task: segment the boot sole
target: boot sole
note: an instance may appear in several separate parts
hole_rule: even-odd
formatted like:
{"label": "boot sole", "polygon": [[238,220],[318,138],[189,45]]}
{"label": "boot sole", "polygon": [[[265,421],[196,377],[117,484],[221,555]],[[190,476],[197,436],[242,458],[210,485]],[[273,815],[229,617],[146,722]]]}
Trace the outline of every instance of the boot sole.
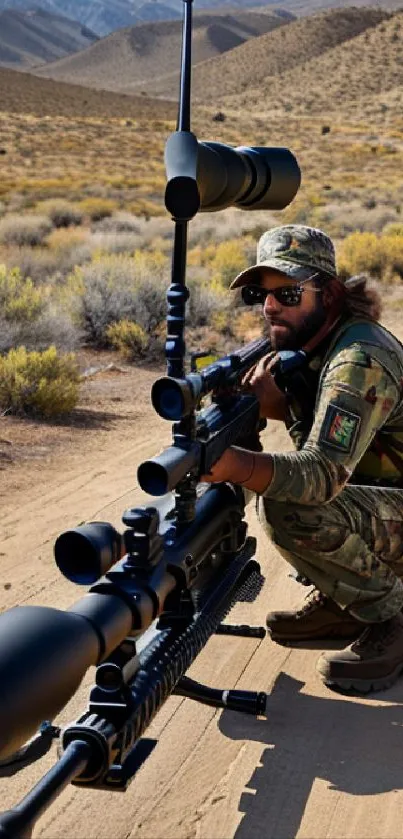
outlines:
{"label": "boot sole", "polygon": [[339,679],[335,680],[324,676],[318,671],[321,678],[325,685],[334,690],[349,693],[356,692],[354,693],[365,694],[372,692],[384,690],[392,686],[403,672],[403,663],[401,663],[390,673],[377,679],[372,679],[366,680],[354,678]]}
{"label": "boot sole", "polygon": [[359,626],[352,626],[349,632],[346,627],[342,633],[339,629],[329,626],[328,628],[324,627],[320,634],[306,633],[305,634],[300,632],[294,634],[290,633],[286,635],[285,634],[277,633],[268,627],[267,630],[272,640],[281,643],[286,643],[289,641],[295,642],[300,641],[319,641],[331,639],[334,640],[354,640],[358,635],[362,633],[362,624]]}

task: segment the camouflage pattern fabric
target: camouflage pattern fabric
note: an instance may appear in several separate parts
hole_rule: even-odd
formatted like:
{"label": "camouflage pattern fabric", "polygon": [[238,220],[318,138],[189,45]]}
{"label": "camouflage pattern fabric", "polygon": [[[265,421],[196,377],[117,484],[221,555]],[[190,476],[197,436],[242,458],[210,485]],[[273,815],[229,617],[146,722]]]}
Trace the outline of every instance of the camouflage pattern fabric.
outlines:
{"label": "camouflage pattern fabric", "polygon": [[259,239],[257,250],[257,264],[240,273],[230,285],[231,290],[254,281],[259,283],[259,274],[261,267],[272,268],[283,272],[293,279],[305,279],[311,274],[318,273],[322,275],[336,277],[335,250],[331,240],[322,230],[302,225],[284,225],[267,231]]}
{"label": "camouflage pattern fabric", "polygon": [[357,618],[367,623],[383,621],[397,614],[403,607],[403,490],[385,489],[370,487],[347,486],[334,501],[318,507],[280,502],[263,497],[259,497],[259,517],[265,531],[285,559],[302,575],[308,578],[322,592],[330,597],[342,608],[349,607],[349,612]]}
{"label": "camouflage pattern fabric", "polygon": [[[367,622],[386,620],[403,608],[403,489],[348,485],[353,473],[363,484],[370,471],[371,446],[385,434],[392,446],[403,447],[403,349],[398,341],[379,325],[362,322],[348,325],[336,337],[325,360],[320,380],[312,428],[301,451],[273,455],[274,478],[259,502],[259,515],[265,529],[284,557],[302,574],[308,577],[323,592],[360,619]],[[394,461],[378,450],[378,483],[396,480],[403,486],[403,478]]]}

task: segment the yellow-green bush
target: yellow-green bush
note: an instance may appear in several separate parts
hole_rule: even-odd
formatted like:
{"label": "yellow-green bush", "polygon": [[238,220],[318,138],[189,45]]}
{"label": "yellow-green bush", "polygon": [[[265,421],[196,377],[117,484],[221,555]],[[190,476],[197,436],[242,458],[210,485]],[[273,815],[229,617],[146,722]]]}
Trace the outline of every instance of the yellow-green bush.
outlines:
{"label": "yellow-green bush", "polygon": [[148,348],[149,338],[143,328],[134,322],[127,320],[122,320],[112,324],[107,328],[106,333],[107,338],[113,347],[117,348],[127,359],[134,360],[144,357]]}
{"label": "yellow-green bush", "polygon": [[48,418],[70,412],[77,403],[79,388],[79,375],[73,354],[59,356],[54,345],[42,352],[29,352],[22,346],[9,351],[7,355],[0,357],[0,406],[2,410],[13,414]]}
{"label": "yellow-green bush", "polygon": [[47,240],[48,249],[54,251],[65,252],[80,247],[88,241],[90,235],[90,231],[79,227],[60,227],[52,231]]}
{"label": "yellow-green bush", "polygon": [[8,321],[27,322],[31,322],[39,316],[45,305],[45,295],[43,290],[36,288],[30,278],[23,278],[19,268],[14,268],[8,271],[5,265],[0,265],[0,311],[3,317]]}
{"label": "yellow-green bush", "polygon": [[212,276],[213,281],[217,282],[227,288],[236,275],[247,267],[247,262],[244,247],[242,241],[234,239],[219,243],[215,250],[215,255],[211,262]]}
{"label": "yellow-green bush", "polygon": [[[251,256],[251,237],[242,237],[244,238],[231,239],[218,243],[214,243],[204,246],[198,245],[189,250],[188,261],[188,266],[198,266],[207,267],[209,271],[210,279],[217,284],[227,288],[236,275],[248,266]],[[257,246],[253,241],[253,255]]]}
{"label": "yellow-green bush", "polygon": [[391,222],[386,224],[382,232],[383,235],[403,236],[403,223],[399,222]]}
{"label": "yellow-green bush", "polygon": [[369,274],[378,279],[388,280],[403,276],[403,237],[399,235],[379,235],[367,232],[355,232],[346,237],[339,247],[338,254],[338,265],[339,271],[342,276],[352,275],[363,272]]}
{"label": "yellow-green bush", "polygon": [[111,216],[116,208],[116,202],[110,199],[106,199],[94,197],[89,197],[79,202],[78,207],[84,215],[88,216],[93,221],[98,221],[104,218]]}

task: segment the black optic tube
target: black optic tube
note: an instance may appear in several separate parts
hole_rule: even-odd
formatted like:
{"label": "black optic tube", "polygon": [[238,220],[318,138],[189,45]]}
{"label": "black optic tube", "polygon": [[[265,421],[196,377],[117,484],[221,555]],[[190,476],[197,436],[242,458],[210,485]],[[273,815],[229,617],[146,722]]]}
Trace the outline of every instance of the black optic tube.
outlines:
{"label": "black optic tube", "polygon": [[53,608],[29,606],[16,607],[0,615],[0,759],[5,759],[19,749],[35,732],[43,719],[53,719],[73,696],[90,666],[97,664],[131,633],[133,621],[132,611],[124,601],[116,595],[89,593],[66,612]]}

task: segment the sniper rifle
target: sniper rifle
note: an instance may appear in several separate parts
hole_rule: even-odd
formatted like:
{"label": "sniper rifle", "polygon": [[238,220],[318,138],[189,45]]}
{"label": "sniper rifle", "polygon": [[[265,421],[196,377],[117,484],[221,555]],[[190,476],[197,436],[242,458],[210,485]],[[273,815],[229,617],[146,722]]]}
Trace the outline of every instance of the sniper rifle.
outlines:
{"label": "sniper rifle", "polygon": [[[200,492],[199,479],[229,446],[257,430],[260,409],[255,397],[241,393],[241,378],[270,348],[263,338],[199,371],[186,374],[184,333],[186,304],[189,294],[185,280],[188,223],[199,210],[216,211],[232,205],[245,209],[282,209],[295,197],[301,177],[294,157],[286,148],[231,147],[218,143],[199,143],[190,129],[190,100],[192,0],[184,0],[181,76],[177,129],[167,141],[165,157],[167,174],[165,204],[174,221],[172,280],[168,292],[167,339],[166,344],[167,376],[154,384],[151,401],[159,414],[173,422],[173,445],[138,468],[139,485],[152,496],[166,496],[153,506],[125,510],[123,535],[105,522],[88,523],[60,535],[55,544],[55,562],[66,577],[91,589],[67,611],[35,606],[16,607],[0,616],[0,774],[10,775],[42,755],[55,737],[59,743],[59,760],[18,806],[0,816],[0,837],[18,839],[30,836],[37,819],[67,784],[123,791],[150,751],[150,742],[141,736],[166,699],[174,692],[207,704],[258,715],[264,711],[266,694],[235,690],[223,691],[199,684],[184,674],[214,632],[264,637],[261,627],[235,627],[221,623],[236,600],[253,598],[261,585],[260,567],[254,559],[256,541],[247,535],[243,491],[229,484],[216,484]],[[72,724],[61,730],[50,722],[67,705],[91,665],[97,668],[87,710]],[[200,397],[210,396],[210,405],[198,411]]]}

